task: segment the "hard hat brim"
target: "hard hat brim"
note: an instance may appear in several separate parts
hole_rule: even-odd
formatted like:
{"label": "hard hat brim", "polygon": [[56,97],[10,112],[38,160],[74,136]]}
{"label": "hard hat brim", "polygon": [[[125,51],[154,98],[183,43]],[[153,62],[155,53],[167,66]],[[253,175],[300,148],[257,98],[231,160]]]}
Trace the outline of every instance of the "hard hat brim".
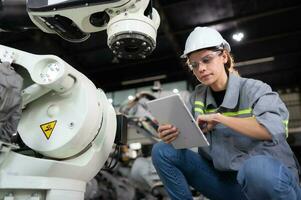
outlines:
{"label": "hard hat brim", "polygon": [[[194,51],[185,52],[179,57],[181,58],[187,58],[187,55],[193,52],[201,50],[208,49],[216,47],[217,46],[209,46],[207,47],[198,49],[192,50]],[[229,43],[226,41],[225,41],[220,45],[224,48],[221,49],[225,49],[230,52],[231,50]]]}

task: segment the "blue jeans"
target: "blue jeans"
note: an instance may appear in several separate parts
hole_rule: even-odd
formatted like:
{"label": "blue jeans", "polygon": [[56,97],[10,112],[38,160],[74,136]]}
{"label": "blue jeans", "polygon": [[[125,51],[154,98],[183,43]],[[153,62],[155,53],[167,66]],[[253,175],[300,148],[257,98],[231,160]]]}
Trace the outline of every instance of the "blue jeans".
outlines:
{"label": "blue jeans", "polygon": [[180,150],[174,149],[171,145],[160,142],[154,145],[152,152],[152,157],[153,163],[171,199],[176,200],[191,200],[192,196],[190,186],[200,192],[211,200],[262,200],[301,200],[301,191],[298,178],[293,176],[291,171],[285,165],[269,156],[254,156],[244,162],[241,168],[238,172],[231,172],[219,171],[215,169],[212,163],[195,152],[185,149]]}

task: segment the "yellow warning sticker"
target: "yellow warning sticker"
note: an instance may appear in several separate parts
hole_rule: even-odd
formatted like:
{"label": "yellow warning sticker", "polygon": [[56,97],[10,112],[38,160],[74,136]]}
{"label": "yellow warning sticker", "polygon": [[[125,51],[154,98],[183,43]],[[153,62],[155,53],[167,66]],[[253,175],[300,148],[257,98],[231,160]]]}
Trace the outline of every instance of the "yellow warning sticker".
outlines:
{"label": "yellow warning sticker", "polygon": [[53,131],[57,122],[57,120],[56,120],[46,123],[40,125],[40,127],[42,130],[48,141],[49,137],[50,138]]}

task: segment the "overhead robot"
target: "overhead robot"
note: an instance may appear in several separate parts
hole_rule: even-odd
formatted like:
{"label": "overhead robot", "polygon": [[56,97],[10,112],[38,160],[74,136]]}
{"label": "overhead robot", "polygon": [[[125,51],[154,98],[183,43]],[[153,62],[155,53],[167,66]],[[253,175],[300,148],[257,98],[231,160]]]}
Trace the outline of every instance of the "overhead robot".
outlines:
{"label": "overhead robot", "polygon": [[107,30],[107,43],[109,47],[118,58],[137,59],[146,57],[155,49],[157,32],[160,22],[160,17],[158,13],[152,6],[152,0],[2,0],[0,3],[0,31],[17,31],[38,28],[44,32],[58,35],[64,39],[71,42],[82,42],[88,39],[92,33]]}
{"label": "overhead robot", "polygon": [[[29,150],[21,151],[20,146],[4,141],[0,141],[0,199],[9,200],[83,200],[87,182],[94,177],[105,164],[115,143],[124,142],[124,137],[120,128],[124,122],[118,120],[115,112],[102,90],[97,88],[90,80],[59,57],[52,55],[37,55],[0,45],[0,62],[21,67],[20,73],[24,80],[24,86],[22,90],[22,115],[17,130],[22,141]],[[108,36],[108,45],[116,56],[130,59],[143,58],[151,53],[156,45],[156,35],[160,20],[158,13],[152,6],[150,0],[114,0],[110,1],[96,0],[68,0],[62,1],[56,0],[43,1],[39,0],[2,0],[0,4],[0,30],[6,31],[34,28],[26,19],[26,15],[40,29],[45,32],[56,34],[71,42],[81,42],[87,39],[91,33],[107,29]],[[13,18],[17,15],[18,19]]]}

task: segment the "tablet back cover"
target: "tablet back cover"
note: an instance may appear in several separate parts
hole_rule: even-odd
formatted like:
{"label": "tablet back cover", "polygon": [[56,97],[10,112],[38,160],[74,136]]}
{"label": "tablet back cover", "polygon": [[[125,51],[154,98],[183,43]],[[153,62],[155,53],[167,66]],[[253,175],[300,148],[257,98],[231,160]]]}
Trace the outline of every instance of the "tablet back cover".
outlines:
{"label": "tablet back cover", "polygon": [[165,97],[148,102],[147,103],[148,108],[151,114],[158,120],[160,124],[171,124],[175,126],[179,129],[179,136],[172,143],[175,149],[179,149],[197,147],[204,146],[208,146],[209,144],[205,136],[202,132],[188,109],[179,95],[175,94],[170,96]]}

